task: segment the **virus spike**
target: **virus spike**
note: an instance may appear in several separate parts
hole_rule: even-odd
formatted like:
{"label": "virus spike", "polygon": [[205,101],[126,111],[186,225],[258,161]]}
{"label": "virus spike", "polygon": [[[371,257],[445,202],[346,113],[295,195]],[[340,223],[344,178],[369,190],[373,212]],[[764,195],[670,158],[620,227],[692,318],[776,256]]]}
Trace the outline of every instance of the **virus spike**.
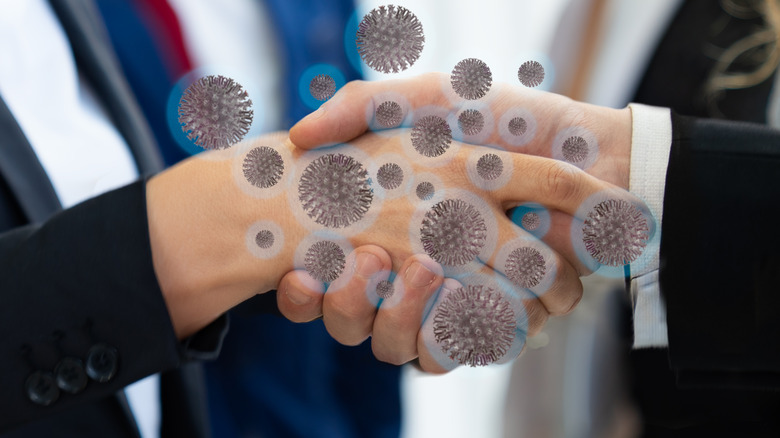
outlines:
{"label": "virus spike", "polygon": [[601,264],[609,266],[623,266],[636,260],[642,253],[649,239],[649,229],[647,221],[643,214],[632,204],[623,200],[608,199],[596,205],[586,217],[582,230],[584,243],[589,254]]}
{"label": "virus spike", "polygon": [[489,365],[501,359],[508,351],[515,337],[516,325],[515,314],[509,302],[498,292],[489,287],[469,285],[451,292],[435,309],[433,326],[434,338],[441,347],[443,352],[458,363],[472,367]]}
{"label": "virus spike", "polygon": [[482,156],[478,161],[476,166],[478,175],[485,180],[493,180],[499,177],[503,171],[503,163],[501,159],[498,155],[490,153]]}
{"label": "virus spike", "polygon": [[373,194],[367,172],[360,163],[350,156],[339,154],[328,154],[318,158],[308,165],[301,175],[298,190],[298,194],[304,210],[316,223],[332,228],[340,228],[348,226],[362,218],[369,209],[373,199]]}
{"label": "virus spike", "polygon": [[284,170],[284,163],[280,154],[272,148],[265,146],[255,148],[251,149],[245,158],[243,165],[243,173],[246,179],[253,185],[260,188],[268,188],[274,186],[279,181]]}
{"label": "virus spike", "polygon": [[475,100],[481,98],[488,92],[492,84],[492,74],[488,66],[481,60],[474,58],[468,58],[459,62],[454,68],[451,74],[451,84],[454,91],[462,98],[469,100]]}
{"label": "virus spike", "polygon": [[375,119],[380,126],[384,128],[394,128],[401,125],[404,116],[402,107],[397,102],[391,101],[385,101],[377,107],[375,114]]}
{"label": "virus spike", "polygon": [[274,236],[272,232],[268,230],[262,230],[256,234],[255,240],[256,244],[261,248],[266,249],[271,247],[274,243]]}
{"label": "virus spike", "polygon": [[442,155],[449,148],[452,138],[451,130],[448,123],[443,118],[433,115],[429,115],[423,117],[416,122],[411,134],[411,138],[412,144],[416,151],[422,155],[428,157],[436,157]]}
{"label": "virus spike", "polygon": [[485,123],[484,116],[478,110],[472,109],[467,109],[460,113],[458,120],[458,126],[461,131],[462,132],[467,135],[477,135],[483,128]]}
{"label": "virus spike", "polygon": [[178,109],[178,121],[187,137],[197,145],[206,149],[225,149],[242,140],[249,131],[253,117],[252,102],[240,84],[229,78],[210,75],[201,78],[185,89],[180,99]]}
{"label": "virus spike", "polygon": [[541,84],[544,80],[545,74],[543,66],[538,61],[527,61],[522,64],[518,71],[518,78],[522,84],[528,87],[535,87]]}
{"label": "virus spike", "polygon": [[326,283],[332,282],[340,276],[345,266],[346,258],[342,249],[335,243],[331,241],[318,241],[311,246],[306,253],[304,262],[307,272],[314,278]]}
{"label": "virus spike", "polygon": [[505,272],[508,278],[515,284],[523,288],[530,288],[539,284],[546,273],[546,266],[544,258],[536,249],[529,247],[521,247],[512,251],[506,261],[505,266]]}
{"label": "virus spike", "polygon": [[319,74],[310,81],[309,88],[310,93],[317,101],[325,101],[331,98],[336,93],[336,85],[335,81],[331,76],[324,74]]}
{"label": "virus spike", "polygon": [[428,200],[432,198],[435,192],[435,188],[432,183],[426,181],[421,183],[417,185],[416,190],[416,194],[420,200]]}
{"label": "virus spike", "polygon": [[382,280],[377,284],[376,289],[376,293],[379,297],[383,299],[387,299],[391,297],[394,293],[394,287],[391,282],[386,280]]}
{"label": "virus spike", "polygon": [[446,199],[434,205],[425,215],[420,232],[422,245],[427,254],[442,265],[455,266],[467,264],[475,259],[486,242],[487,234],[487,227],[484,220],[478,210],[471,205],[461,200],[453,199]]}
{"label": "virus spike", "polygon": [[588,155],[589,149],[587,141],[579,136],[572,136],[565,140],[562,146],[562,153],[565,160],[571,163],[577,163],[586,159]]}
{"label": "virus spike", "polygon": [[404,7],[391,5],[377,7],[365,15],[359,24],[356,36],[357,49],[362,59],[370,68],[383,73],[396,73],[406,69],[415,63],[420,56],[425,40],[421,23],[413,13]]}
{"label": "virus spike", "polygon": [[541,218],[537,213],[533,212],[528,212],[523,215],[521,221],[521,225],[525,230],[533,231],[537,229],[541,224]]}
{"label": "virus spike", "polygon": [[508,124],[508,129],[511,134],[515,136],[520,136],[526,133],[527,127],[527,123],[525,119],[519,117],[515,117],[510,120]]}
{"label": "virus spike", "polygon": [[380,186],[387,190],[391,190],[397,188],[402,184],[404,176],[402,168],[397,163],[386,163],[379,168],[377,172],[377,181]]}

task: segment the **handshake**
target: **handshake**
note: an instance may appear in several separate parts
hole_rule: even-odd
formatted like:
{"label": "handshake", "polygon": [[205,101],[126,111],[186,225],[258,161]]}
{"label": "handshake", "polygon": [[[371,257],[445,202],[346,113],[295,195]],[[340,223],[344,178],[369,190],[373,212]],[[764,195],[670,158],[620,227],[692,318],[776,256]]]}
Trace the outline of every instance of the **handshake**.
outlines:
{"label": "handshake", "polygon": [[460,365],[479,366],[510,361],[523,351],[526,337],[539,332],[549,316],[571,312],[583,294],[580,277],[598,270],[623,276],[624,265],[643,263],[652,257],[655,221],[645,204],[628,192],[632,132],[630,109],[617,110],[580,103],[558,95],[497,83],[480,101],[463,100],[451,90],[448,74],[428,74],[412,79],[381,82],[352,82],[286,133],[256,138],[226,149],[202,154],[152,178],[147,185],[147,204],[154,265],[178,337],[189,336],[241,301],[277,288],[278,309],[291,321],[304,322],[321,317],[329,333],[342,344],[357,345],[370,336],[375,357],[398,365],[417,358],[423,370],[443,373]]}

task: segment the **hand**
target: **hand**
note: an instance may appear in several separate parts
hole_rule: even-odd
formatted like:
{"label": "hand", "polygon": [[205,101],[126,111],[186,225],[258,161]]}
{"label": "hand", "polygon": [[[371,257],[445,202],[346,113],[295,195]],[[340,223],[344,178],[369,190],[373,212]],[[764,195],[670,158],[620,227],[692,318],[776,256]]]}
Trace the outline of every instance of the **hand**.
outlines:
{"label": "hand", "polygon": [[[153,261],[177,334],[184,337],[204,326],[226,310],[251,296],[277,287],[282,274],[305,265],[299,260],[322,230],[297,209],[303,209],[293,187],[316,156],[335,153],[354,154],[373,172],[388,156],[407,168],[406,186],[395,195],[375,189],[376,200],[357,227],[331,230],[342,234],[334,237],[346,249],[375,243],[389,251],[393,272],[412,274],[405,261],[414,254],[423,253],[418,233],[421,218],[443,199],[460,200],[474,207],[487,223],[488,243],[479,249],[478,258],[459,272],[451,266],[445,268],[459,275],[464,284],[474,279],[497,290],[511,291],[499,274],[504,268],[501,242],[534,247],[545,260],[544,278],[532,288],[512,291],[509,305],[516,316],[518,337],[505,357],[510,360],[522,348],[523,335],[539,329],[549,313],[567,312],[581,293],[576,270],[567,260],[577,259],[570,243],[560,256],[507,220],[503,211],[522,202],[545,200],[548,206],[562,213],[551,216],[551,229],[568,227],[566,220],[576,216],[581,205],[597,193],[611,193],[611,186],[568,165],[541,158],[497,151],[508,171],[502,185],[491,190],[475,187],[468,170],[479,149],[453,141],[449,151],[436,159],[423,159],[409,154],[408,131],[397,131],[398,136],[368,135],[342,148],[304,154],[278,136],[260,138],[223,152],[207,154],[187,161],[153,178],[147,186],[147,201]],[[381,305],[375,320],[388,322],[386,333],[372,324],[377,351],[403,345],[406,349],[400,353],[378,353],[394,363],[409,360],[418,352],[424,358],[416,343],[401,342],[393,336],[410,337],[400,326],[419,329],[427,299],[435,293],[442,277],[433,264],[428,266],[430,282],[420,286],[410,285],[408,294],[403,281],[393,281],[396,294]],[[261,145],[272,146],[283,158],[285,170],[273,190],[257,190],[242,177],[242,165],[250,152]],[[252,226],[260,221],[273,221],[283,241],[274,257],[258,257]],[[433,199],[422,203],[413,191],[412,181],[435,180],[437,187]],[[375,312],[376,305],[367,306],[364,301],[357,304],[358,313],[345,312],[346,318]],[[453,365],[434,359],[426,367],[441,369]],[[404,324],[405,318],[417,319],[417,325]],[[345,263],[347,274],[354,269]],[[338,280],[330,283],[331,289],[338,285]],[[389,271],[386,259],[382,270]]]}
{"label": "hand", "polygon": [[[631,114],[628,108],[618,110],[574,101],[563,96],[502,83],[495,83],[484,98],[474,101],[464,101],[452,91],[448,75],[443,73],[428,73],[414,78],[372,82],[354,81],[347,84],[317,110],[300,121],[290,129],[290,139],[297,147],[309,149],[323,145],[346,142],[370,130],[384,129],[375,118],[376,109],[387,100],[397,102],[403,111],[403,126],[409,126],[416,120],[415,111],[422,108],[438,107],[450,113],[454,134],[467,143],[497,146],[507,151],[563,159],[561,145],[567,138],[580,135],[589,143],[590,152],[587,158],[573,163],[593,176],[628,190],[631,144]],[[457,117],[466,109],[477,109],[483,116],[486,124],[479,134],[467,135],[457,129]],[[517,124],[513,130],[524,134],[514,135],[509,128],[509,121],[516,117],[523,119],[525,125]]]}

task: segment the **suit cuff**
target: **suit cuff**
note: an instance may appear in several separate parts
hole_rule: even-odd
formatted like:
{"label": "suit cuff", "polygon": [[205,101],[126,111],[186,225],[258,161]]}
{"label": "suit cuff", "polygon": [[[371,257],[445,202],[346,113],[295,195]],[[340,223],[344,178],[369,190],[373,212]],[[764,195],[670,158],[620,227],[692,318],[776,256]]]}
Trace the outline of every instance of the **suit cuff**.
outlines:
{"label": "suit cuff", "polygon": [[[672,140],[671,114],[669,108],[661,108],[632,103],[628,106],[632,112],[632,141],[629,190],[646,203],[656,221],[656,232],[660,232],[663,215],[663,202],[667,169]],[[665,308],[661,296],[658,278],[659,264],[659,238],[653,238],[641,257],[631,265],[631,279],[630,288],[634,317],[634,348],[663,347],[668,346]]]}

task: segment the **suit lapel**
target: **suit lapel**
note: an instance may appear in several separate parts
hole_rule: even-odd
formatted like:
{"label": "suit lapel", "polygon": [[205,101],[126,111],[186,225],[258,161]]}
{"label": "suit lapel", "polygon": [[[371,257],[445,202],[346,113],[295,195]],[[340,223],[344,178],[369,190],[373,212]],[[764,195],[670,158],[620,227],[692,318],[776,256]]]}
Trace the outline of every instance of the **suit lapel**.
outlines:
{"label": "suit lapel", "polygon": [[0,149],[0,171],[14,194],[22,210],[29,222],[41,222],[57,211],[61,209],[61,205],[46,173],[23,132],[5,103],[0,96],[0,130],[3,134],[2,145]]}
{"label": "suit lapel", "polygon": [[86,76],[105,106],[115,125],[126,141],[135,159],[140,174],[147,174],[157,172],[163,169],[163,162],[152,133],[125,79],[109,41],[108,37],[96,7],[91,1],[79,0],[50,0],[53,9],[57,15],[69,39],[79,70]]}

